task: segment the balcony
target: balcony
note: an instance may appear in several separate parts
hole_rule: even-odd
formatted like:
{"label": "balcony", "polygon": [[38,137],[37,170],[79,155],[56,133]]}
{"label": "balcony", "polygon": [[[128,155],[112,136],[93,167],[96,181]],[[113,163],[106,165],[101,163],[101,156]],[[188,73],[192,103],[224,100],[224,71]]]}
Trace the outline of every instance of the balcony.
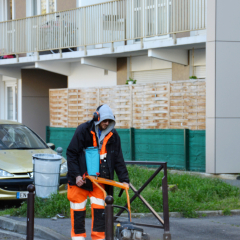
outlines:
{"label": "balcony", "polygon": [[103,44],[119,42],[126,44],[128,40],[143,41],[143,39],[172,34],[173,38],[178,33],[188,32],[202,30],[206,29],[206,0],[117,0],[115,1],[83,7],[65,11],[10,21],[0,22],[0,55],[5,55],[27,53],[79,47],[86,50],[87,46]]}

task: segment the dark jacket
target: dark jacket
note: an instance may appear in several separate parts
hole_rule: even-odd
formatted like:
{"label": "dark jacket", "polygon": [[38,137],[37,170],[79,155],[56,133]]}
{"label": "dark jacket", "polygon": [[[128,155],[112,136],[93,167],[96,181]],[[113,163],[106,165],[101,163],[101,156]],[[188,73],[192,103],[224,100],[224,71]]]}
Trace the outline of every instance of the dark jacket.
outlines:
{"label": "dark jacket", "polygon": [[[88,148],[93,146],[93,139],[91,131],[95,132],[94,121],[89,121],[78,126],[72,139],[68,147],[67,152],[68,174],[68,183],[71,185],[76,185],[76,177],[80,175],[81,176],[87,172],[86,162],[85,158],[84,149]],[[107,152],[107,161],[110,172],[110,179],[112,180],[114,177],[114,169],[116,172],[120,182],[125,182],[129,183],[129,179],[127,169],[124,161],[121,147],[120,138],[116,130],[114,128],[111,132],[113,133],[112,137],[108,141],[106,146]],[[87,178],[87,183],[80,187],[86,190],[92,191],[92,184]],[[107,186],[106,187],[107,192],[112,195],[112,188]]]}

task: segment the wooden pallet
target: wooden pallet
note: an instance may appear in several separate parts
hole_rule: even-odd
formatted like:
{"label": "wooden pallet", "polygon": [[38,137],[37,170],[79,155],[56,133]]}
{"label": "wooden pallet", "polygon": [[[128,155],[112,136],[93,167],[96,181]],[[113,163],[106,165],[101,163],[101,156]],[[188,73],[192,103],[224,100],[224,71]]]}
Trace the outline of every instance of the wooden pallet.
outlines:
{"label": "wooden pallet", "polygon": [[132,127],[146,129],[180,129],[187,128],[195,130],[200,129],[205,129],[206,107],[206,84],[204,80],[189,80],[185,81],[176,81],[146,84],[128,85],[122,85],[111,87],[92,88],[70,89],[50,89],[50,126],[55,127],[76,127],[80,124],[91,119],[93,113],[99,105],[107,104],[111,107],[116,118],[116,128],[128,128]]}

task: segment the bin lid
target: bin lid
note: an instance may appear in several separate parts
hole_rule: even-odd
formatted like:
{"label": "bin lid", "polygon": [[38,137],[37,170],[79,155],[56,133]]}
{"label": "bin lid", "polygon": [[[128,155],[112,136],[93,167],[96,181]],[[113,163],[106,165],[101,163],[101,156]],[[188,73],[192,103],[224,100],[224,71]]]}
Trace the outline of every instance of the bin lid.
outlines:
{"label": "bin lid", "polygon": [[55,154],[34,154],[32,155],[33,159],[36,159],[44,161],[58,161],[62,159],[62,156]]}

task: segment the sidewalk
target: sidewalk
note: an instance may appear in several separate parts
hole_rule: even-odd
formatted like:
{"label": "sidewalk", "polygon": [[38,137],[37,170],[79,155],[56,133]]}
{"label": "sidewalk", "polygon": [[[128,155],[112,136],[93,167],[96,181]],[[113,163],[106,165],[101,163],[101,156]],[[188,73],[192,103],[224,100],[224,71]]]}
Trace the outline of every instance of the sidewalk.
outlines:
{"label": "sidewalk", "polygon": [[[194,219],[176,218],[170,218],[170,231],[172,235],[172,240],[224,240],[228,239],[235,240],[239,240],[240,232],[240,216],[221,216],[217,217],[210,217]],[[43,219],[35,218],[35,226],[38,225],[50,230],[53,232],[54,231],[62,235],[64,237],[61,239],[70,240],[71,223],[71,219],[59,219],[55,221],[50,219]],[[165,232],[161,229],[151,228],[145,228],[144,231],[149,234],[150,234],[151,240],[162,240],[163,232]],[[139,222],[149,224],[159,224],[155,218],[146,217],[144,218],[133,218],[132,222]],[[90,233],[91,223],[91,219],[86,219],[86,229],[88,237],[87,236],[86,240],[91,240]],[[26,222],[26,218],[8,217],[8,218],[16,220],[22,222]]]}
{"label": "sidewalk", "polygon": [[[0,240],[26,240],[26,234],[21,234],[9,231],[3,230],[0,229]],[[39,238],[38,238],[34,237],[34,240],[44,240]]]}
{"label": "sidewalk", "polygon": [[236,187],[240,188],[240,180],[235,180],[223,179],[221,180],[233,186],[237,186]]}

